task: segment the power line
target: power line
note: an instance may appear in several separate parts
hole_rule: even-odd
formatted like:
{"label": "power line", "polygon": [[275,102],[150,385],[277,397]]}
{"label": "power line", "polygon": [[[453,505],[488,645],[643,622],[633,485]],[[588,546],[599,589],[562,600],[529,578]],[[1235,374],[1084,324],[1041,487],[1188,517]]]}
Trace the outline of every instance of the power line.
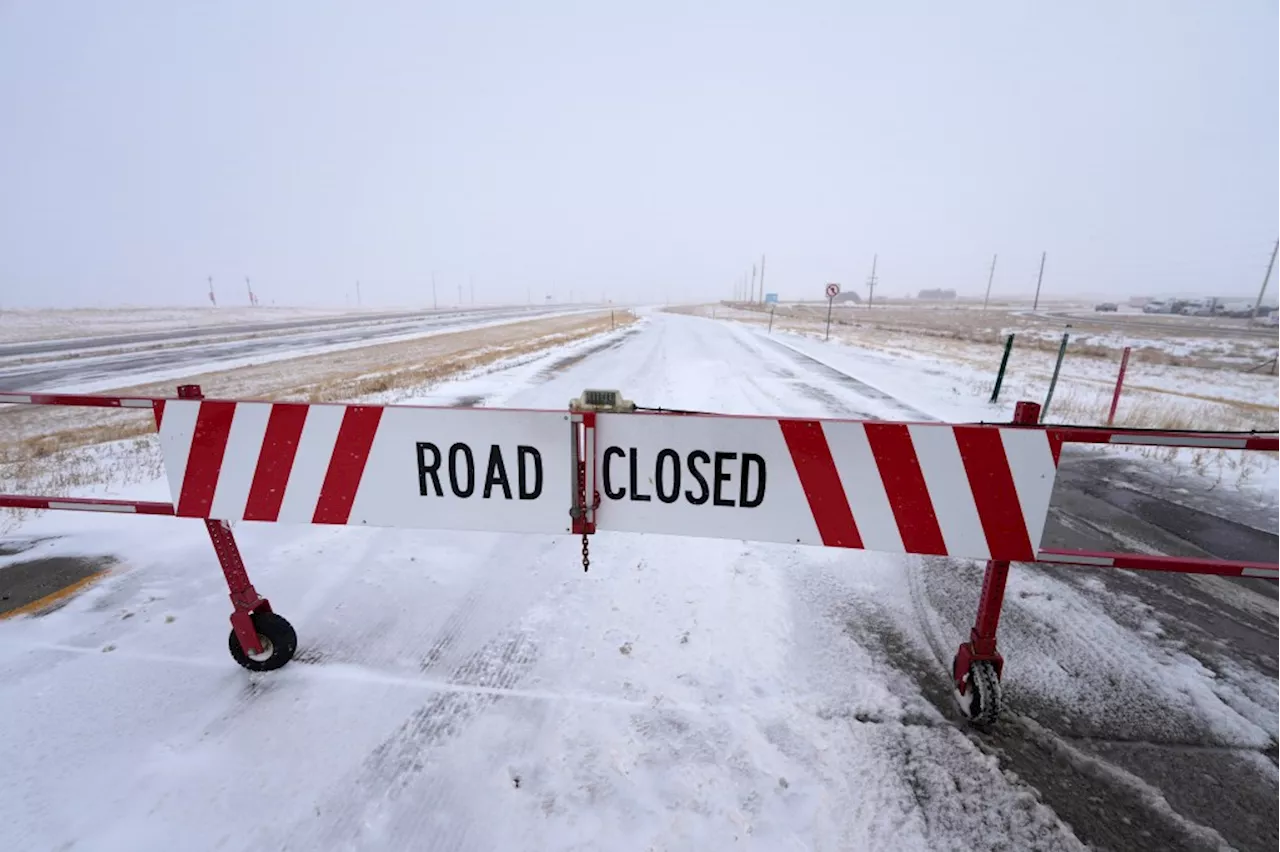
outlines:
{"label": "power line", "polygon": [[1042,252],[1042,258],[1038,275],[1035,296],[1033,304],[1033,311],[1038,309],[1038,304],[1045,265],[1045,261],[1047,256],[1047,251]]}
{"label": "power line", "polygon": [[878,282],[876,273],[878,258],[878,254],[873,254],[873,263],[870,275],[867,280],[868,294],[868,308],[872,307],[874,296],[874,289]]}
{"label": "power line", "polygon": [[1278,240],[1272,254],[1255,304],[1250,314],[1250,320],[1251,322],[1256,318],[1276,261],[1277,251],[1280,251],[1280,240]]}
{"label": "power line", "polygon": [[993,260],[992,260],[989,274],[989,278],[984,298],[983,311],[987,311],[988,302],[993,280],[998,254],[993,254]]}

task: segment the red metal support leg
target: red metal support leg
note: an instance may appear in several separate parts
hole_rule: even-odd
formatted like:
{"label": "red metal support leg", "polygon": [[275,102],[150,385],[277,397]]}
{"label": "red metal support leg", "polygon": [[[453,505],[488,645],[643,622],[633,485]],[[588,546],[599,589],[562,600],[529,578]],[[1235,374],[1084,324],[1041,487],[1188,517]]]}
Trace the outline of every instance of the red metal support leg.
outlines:
{"label": "red metal support leg", "polygon": [[224,520],[205,519],[205,524],[225,577],[233,606],[233,612],[230,618],[232,626],[241,645],[248,652],[256,654],[262,651],[258,634],[251,617],[256,612],[272,612],[269,601],[258,594],[249,578],[229,524]]}
{"label": "red metal support leg", "polygon": [[972,663],[978,661],[990,661],[995,668],[998,677],[1002,676],[1003,660],[997,649],[997,633],[1010,563],[1003,561],[988,561],[979,600],[977,616],[968,641],[959,647],[954,661],[953,674],[957,691],[963,695],[966,689],[967,677]]}
{"label": "red metal support leg", "polygon": [[[997,633],[1005,592],[1010,564],[1006,561],[988,561],[979,598],[977,615],[968,642],[961,644],[953,661],[953,678],[957,692],[963,696],[968,688],[968,676],[973,662],[990,662],[994,668],[998,679],[1002,677],[1004,661],[997,648]],[[1035,403],[1023,401],[1016,404],[1013,424],[1018,425],[1036,425],[1039,421],[1041,407]]]}
{"label": "red metal support leg", "polygon": [[[233,608],[230,618],[233,629],[242,648],[253,655],[263,652],[258,633],[251,616],[256,612],[272,613],[269,601],[258,594],[251,582],[235,541],[230,525],[227,521],[205,518],[205,525],[227,583]],[[195,400],[203,399],[203,393],[199,385],[182,385],[177,388],[178,399]],[[160,414],[157,410],[157,426],[160,426]]]}

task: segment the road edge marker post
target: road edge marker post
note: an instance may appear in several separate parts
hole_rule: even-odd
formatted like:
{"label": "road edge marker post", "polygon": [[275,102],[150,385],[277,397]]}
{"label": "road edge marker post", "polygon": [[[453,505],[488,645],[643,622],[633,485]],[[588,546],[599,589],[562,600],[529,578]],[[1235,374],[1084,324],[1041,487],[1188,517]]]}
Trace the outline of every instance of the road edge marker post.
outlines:
{"label": "road edge marker post", "polygon": [[1010,332],[1006,341],[1003,354],[990,401],[993,404],[997,402],[1002,385],[1014,340],[1015,334]]}
{"label": "road edge marker post", "polygon": [[772,335],[771,334],[774,318],[774,312],[777,306],[771,306],[770,315],[769,314],[768,334]]}
{"label": "road edge marker post", "polygon": [[1044,423],[1048,413],[1050,404],[1059,378],[1060,371],[1068,344],[1069,336],[1069,332],[1064,332],[1054,369],[1044,403],[1039,414],[1039,422]]}
{"label": "road edge marker post", "polygon": [[1131,351],[1131,347],[1126,346],[1123,350],[1120,366],[1113,396],[1107,420],[1107,426],[1112,426],[1114,421],[1122,391],[1124,380]]}
{"label": "road edge marker post", "polygon": [[840,285],[837,283],[828,283],[826,286],[826,295],[828,299],[828,310],[826,322],[826,331],[824,341],[829,341],[832,311],[834,299],[840,292]]}

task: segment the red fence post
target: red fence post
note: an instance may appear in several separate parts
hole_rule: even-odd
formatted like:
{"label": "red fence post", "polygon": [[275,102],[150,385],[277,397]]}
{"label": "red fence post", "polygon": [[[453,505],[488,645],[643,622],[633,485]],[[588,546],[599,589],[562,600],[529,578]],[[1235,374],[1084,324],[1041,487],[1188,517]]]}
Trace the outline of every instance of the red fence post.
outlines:
{"label": "red fence post", "polygon": [[1122,391],[1123,383],[1131,350],[1131,346],[1124,347],[1118,375],[1107,421],[1108,427],[1113,424],[1119,401]]}

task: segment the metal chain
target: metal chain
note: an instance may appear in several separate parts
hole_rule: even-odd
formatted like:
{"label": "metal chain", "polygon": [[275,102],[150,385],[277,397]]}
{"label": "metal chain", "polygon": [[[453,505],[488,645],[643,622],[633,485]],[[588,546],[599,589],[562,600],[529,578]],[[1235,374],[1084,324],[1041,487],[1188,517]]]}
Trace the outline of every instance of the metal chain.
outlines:
{"label": "metal chain", "polygon": [[[587,514],[585,469],[585,465],[579,463],[578,480],[578,491],[580,518],[585,528]],[[588,572],[590,563],[589,552],[589,535],[584,531],[582,535],[582,564],[584,573]]]}

